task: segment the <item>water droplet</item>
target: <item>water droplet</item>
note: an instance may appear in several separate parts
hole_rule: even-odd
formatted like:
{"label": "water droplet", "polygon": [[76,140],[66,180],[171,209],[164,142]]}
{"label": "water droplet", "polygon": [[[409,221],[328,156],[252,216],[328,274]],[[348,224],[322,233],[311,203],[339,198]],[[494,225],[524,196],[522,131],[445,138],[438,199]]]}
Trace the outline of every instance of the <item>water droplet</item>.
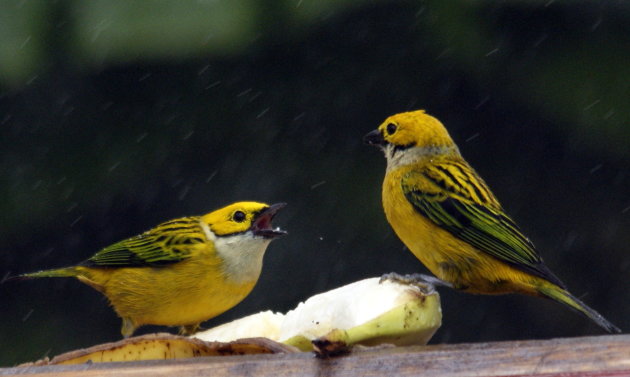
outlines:
{"label": "water droplet", "polygon": [[208,63],[207,65],[205,65],[202,69],[198,71],[198,75],[200,76],[208,70],[210,66]]}
{"label": "water droplet", "polygon": [[270,108],[268,107],[266,108],[256,116],[256,119],[258,119],[265,115],[269,110]]}
{"label": "water droplet", "polygon": [[214,170],[216,171],[213,171],[210,175],[205,181],[205,183],[211,182],[210,181],[211,179],[215,177],[218,172],[218,170]]}
{"label": "water droplet", "polygon": [[206,90],[209,89],[213,88],[217,86],[221,83],[220,79],[219,81],[216,81],[209,85],[205,87]]}
{"label": "water droplet", "polygon": [[319,182],[314,184],[310,186],[311,191],[312,190],[325,184],[327,182],[325,181],[321,181]]}
{"label": "water droplet", "polygon": [[603,167],[603,164],[598,164],[595,166],[591,169],[590,169],[589,173],[592,174],[599,170]]}
{"label": "water droplet", "polygon": [[110,172],[110,173],[118,167],[121,163],[121,161],[119,161],[115,163],[108,168],[108,172]]}
{"label": "water droplet", "polygon": [[497,48],[494,49],[485,54],[485,57],[488,57],[498,52],[500,50]]}
{"label": "water droplet", "polygon": [[138,80],[138,82],[144,81],[145,80],[151,76],[153,74],[150,72],[147,73],[141,76]]}
{"label": "water droplet", "polygon": [[241,97],[245,95],[246,95],[252,91],[252,88],[248,88],[250,89],[247,89],[237,94],[237,97]]}
{"label": "water droplet", "polygon": [[186,185],[180,192],[177,199],[180,201],[181,201],[186,197],[189,192],[191,188],[191,186],[190,185]]}
{"label": "water droplet", "polygon": [[33,314],[34,310],[35,309],[30,309],[22,318],[22,322],[23,322],[27,321],[29,317]]}
{"label": "water droplet", "polygon": [[481,134],[478,133],[476,133],[474,134],[465,140],[465,142],[469,142],[475,139]]}
{"label": "water droplet", "polygon": [[31,40],[31,36],[28,36],[20,46],[19,49],[23,49],[30,41]]}
{"label": "water droplet", "polygon": [[189,131],[187,134],[185,134],[182,139],[183,140],[187,140],[194,134],[194,130]]}
{"label": "water droplet", "polygon": [[83,216],[81,215],[77,217],[70,225],[70,227],[74,227],[78,222],[82,220]]}
{"label": "water droplet", "polygon": [[589,110],[600,102],[602,101],[598,99],[599,100],[594,101],[590,104],[586,106],[583,110],[583,111],[587,111]]}
{"label": "water droplet", "polygon": [[140,143],[143,140],[149,135],[147,134],[149,133],[145,132],[141,134],[136,138],[136,143]]}
{"label": "water droplet", "polygon": [[490,97],[491,96],[486,96],[475,106],[474,110],[478,110],[480,108],[489,101]]}

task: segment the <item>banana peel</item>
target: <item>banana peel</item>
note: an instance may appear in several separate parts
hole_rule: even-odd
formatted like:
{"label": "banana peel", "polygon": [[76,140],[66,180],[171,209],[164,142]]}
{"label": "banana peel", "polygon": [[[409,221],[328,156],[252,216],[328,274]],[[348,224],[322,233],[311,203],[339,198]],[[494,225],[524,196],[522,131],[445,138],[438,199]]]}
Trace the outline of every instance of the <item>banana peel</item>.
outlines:
{"label": "banana peel", "polygon": [[303,351],[315,351],[324,357],[345,352],[355,345],[374,346],[384,344],[399,346],[426,344],[441,324],[442,316],[439,295],[432,285],[408,284],[387,280],[381,282],[379,278],[372,278],[363,280],[311,297],[286,314],[267,312],[258,313],[194,335],[192,336],[205,340],[228,341],[242,337],[253,337],[262,336],[297,348]]}
{"label": "banana peel", "polygon": [[[431,306],[439,305],[439,301],[433,300],[427,303],[425,299],[411,301],[395,308],[363,324],[347,330],[335,329],[323,336],[312,340],[313,348],[318,355],[325,356],[332,356],[348,352],[350,346],[357,344],[368,346],[374,346],[382,344],[390,344],[400,346],[419,344],[426,344],[435,332],[439,326],[433,313]],[[285,344],[291,344],[299,348],[299,343],[294,340]]]}
{"label": "banana peel", "polygon": [[116,342],[103,344],[58,355],[51,360],[46,358],[37,362],[21,365],[25,366],[64,365],[90,363],[132,361],[166,359],[176,359],[206,356],[217,356],[255,354],[288,353],[297,351],[293,348],[264,338],[241,339],[231,342],[208,342],[197,339],[163,333],[133,337]]}

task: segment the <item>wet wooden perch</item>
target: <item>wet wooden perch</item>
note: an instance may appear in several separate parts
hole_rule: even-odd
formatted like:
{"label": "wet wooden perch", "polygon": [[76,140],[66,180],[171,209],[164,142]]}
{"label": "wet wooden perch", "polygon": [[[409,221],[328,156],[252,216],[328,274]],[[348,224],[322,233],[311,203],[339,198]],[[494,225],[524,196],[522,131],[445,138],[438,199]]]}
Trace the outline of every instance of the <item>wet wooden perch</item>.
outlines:
{"label": "wet wooden perch", "polygon": [[605,336],[524,341],[386,348],[357,350],[346,356],[327,359],[318,359],[311,353],[216,357],[204,357],[181,360],[170,360],[61,366],[17,367],[0,369],[0,375],[45,376],[147,376],[272,376],[276,377],[291,376],[453,376],[587,376],[591,377],[616,376],[630,376],[630,335]]}

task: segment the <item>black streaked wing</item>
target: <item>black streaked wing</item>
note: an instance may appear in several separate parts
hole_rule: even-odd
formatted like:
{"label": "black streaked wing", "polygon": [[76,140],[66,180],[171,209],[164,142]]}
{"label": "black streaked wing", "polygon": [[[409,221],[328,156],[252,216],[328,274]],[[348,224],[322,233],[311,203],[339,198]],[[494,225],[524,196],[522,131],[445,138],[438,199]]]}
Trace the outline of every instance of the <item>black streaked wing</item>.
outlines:
{"label": "black streaked wing", "polygon": [[411,171],[404,176],[401,182],[405,196],[418,212],[463,241],[492,256],[524,271],[541,277],[563,287],[563,283],[546,267],[529,239],[523,235],[515,223],[503,210],[483,181],[467,164],[458,162],[444,162],[425,167],[422,171]]}
{"label": "black streaked wing", "polygon": [[103,249],[83,263],[83,265],[93,267],[133,267],[156,266],[179,262],[189,257],[194,245],[204,243],[203,234],[197,217],[189,217],[166,222],[138,236],[121,241]]}

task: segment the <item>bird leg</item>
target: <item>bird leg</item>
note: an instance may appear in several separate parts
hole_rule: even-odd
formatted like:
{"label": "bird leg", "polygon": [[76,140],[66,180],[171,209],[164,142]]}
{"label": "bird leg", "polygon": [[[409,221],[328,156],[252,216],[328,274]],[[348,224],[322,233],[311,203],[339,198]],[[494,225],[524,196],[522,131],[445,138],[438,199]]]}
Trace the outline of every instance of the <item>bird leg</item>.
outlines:
{"label": "bird leg", "polygon": [[123,317],[125,318],[122,318],[123,322],[122,325],[121,332],[124,338],[128,338],[133,334],[137,327],[133,320],[127,317]]}
{"label": "bird leg", "polygon": [[179,329],[179,335],[183,335],[188,336],[192,335],[197,332],[201,329],[200,324],[200,323],[195,324],[180,326]]}

